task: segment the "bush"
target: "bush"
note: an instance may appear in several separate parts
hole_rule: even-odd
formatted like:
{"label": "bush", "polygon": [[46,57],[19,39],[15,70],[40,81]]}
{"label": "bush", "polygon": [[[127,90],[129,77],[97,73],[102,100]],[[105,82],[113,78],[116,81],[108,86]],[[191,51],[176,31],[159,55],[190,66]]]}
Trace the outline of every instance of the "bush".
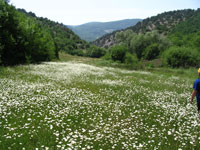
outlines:
{"label": "bush", "polygon": [[166,64],[172,67],[195,67],[199,65],[200,61],[200,56],[197,51],[198,50],[193,49],[192,51],[191,48],[185,47],[172,47],[170,48],[164,52],[163,57],[164,64]]}
{"label": "bush", "polygon": [[124,62],[126,53],[128,50],[128,48],[126,46],[122,45],[117,45],[115,46],[110,48],[111,58],[115,61],[117,61]]}
{"label": "bush", "polygon": [[98,47],[94,46],[92,46],[86,50],[86,56],[90,57],[99,58],[105,55],[106,53],[105,49],[103,48]]}
{"label": "bush", "polygon": [[79,49],[75,49],[72,51],[68,52],[69,54],[74,55],[80,56],[84,56],[83,50]]}
{"label": "bush", "polygon": [[111,54],[108,52],[102,57],[102,59],[107,60],[112,60]]}
{"label": "bush", "polygon": [[125,56],[125,61],[123,61],[127,64],[134,64],[138,63],[138,57],[137,59],[136,55],[133,55],[127,52]]}
{"label": "bush", "polygon": [[152,60],[156,58],[158,55],[159,57],[160,52],[159,45],[156,43],[152,43],[154,44],[149,45],[145,50],[143,54],[143,58],[147,60]]}

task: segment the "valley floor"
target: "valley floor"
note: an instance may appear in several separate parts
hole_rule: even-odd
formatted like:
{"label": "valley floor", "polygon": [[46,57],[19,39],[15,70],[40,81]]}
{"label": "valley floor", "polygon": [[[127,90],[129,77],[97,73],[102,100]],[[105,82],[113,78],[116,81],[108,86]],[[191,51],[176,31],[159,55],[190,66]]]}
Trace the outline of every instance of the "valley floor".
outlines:
{"label": "valley floor", "polygon": [[66,62],[48,62],[37,65],[28,65],[3,68],[0,74],[0,150],[15,149],[25,149],[29,150],[50,149],[65,149],[70,150],[79,149],[83,150],[90,149],[100,150],[117,149],[143,150],[158,149],[189,150],[198,149],[200,146],[200,117],[197,112],[195,103],[192,105],[188,103],[192,90],[193,79],[172,74],[168,74],[143,71],[132,71],[108,67],[100,67],[73,60]]}

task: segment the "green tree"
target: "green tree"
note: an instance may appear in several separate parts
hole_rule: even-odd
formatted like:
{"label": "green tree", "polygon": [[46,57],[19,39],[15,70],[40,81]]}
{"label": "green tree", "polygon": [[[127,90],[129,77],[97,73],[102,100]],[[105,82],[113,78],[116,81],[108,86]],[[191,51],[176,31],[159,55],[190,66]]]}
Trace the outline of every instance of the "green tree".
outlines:
{"label": "green tree", "polygon": [[22,47],[22,38],[23,36],[19,27],[16,13],[17,13],[14,7],[13,6],[9,6],[6,2],[1,0],[0,3],[0,10],[1,8],[0,15],[0,31],[1,29],[0,36],[0,43],[1,43],[3,47],[1,55],[2,63],[8,65],[13,65],[19,63],[23,63],[26,61],[25,58],[24,49],[20,47]]}
{"label": "green tree", "polygon": [[97,46],[92,46],[86,50],[86,56],[90,57],[99,58],[105,55],[106,52],[104,48],[96,47]]}
{"label": "green tree", "polygon": [[143,58],[142,57],[143,51],[145,50],[147,43],[145,40],[145,36],[143,34],[139,34],[139,35],[133,37],[131,40],[130,47],[131,45],[131,52],[136,54],[139,59]]}
{"label": "green tree", "polygon": [[123,45],[117,45],[110,48],[111,55],[111,58],[115,61],[117,61],[124,62],[126,53],[128,50],[129,49],[125,46]]}
{"label": "green tree", "polygon": [[138,58],[136,57],[137,56],[130,53],[128,51],[125,56],[125,61],[123,61],[127,64],[138,64]]}
{"label": "green tree", "polygon": [[144,58],[149,60],[154,59],[161,53],[170,46],[170,44],[168,40],[161,35],[156,31],[152,31],[154,32],[148,32],[145,34],[140,34],[132,37],[130,45],[131,52],[136,54],[139,59]]}
{"label": "green tree", "polygon": [[1,57],[1,63],[5,65],[13,65],[25,63],[30,62],[38,62],[42,61],[51,60],[56,57],[55,56],[55,45],[53,40],[48,30],[41,25],[38,21],[22,13],[17,11],[13,6],[11,6],[4,1],[0,0],[0,27],[1,31],[0,33],[1,53],[0,51]]}
{"label": "green tree", "polygon": [[199,65],[200,61],[200,56],[199,52],[195,49],[190,50],[192,49],[189,47],[170,47],[169,49],[164,52],[163,57],[164,64],[166,64],[172,67],[191,67],[189,66],[195,67]]}
{"label": "green tree", "polygon": [[115,39],[117,43],[118,44],[122,44],[128,46],[126,47],[130,47],[130,43],[132,38],[138,34],[135,33],[131,30],[124,30],[126,31],[117,32],[115,35]]}
{"label": "green tree", "polygon": [[54,41],[49,32],[49,30],[44,28],[38,21],[26,16],[26,15],[22,13],[18,13],[19,23],[20,21],[19,26],[23,29],[24,41],[25,54],[28,62],[36,62],[52,60],[54,57],[55,59],[55,50],[56,50]]}
{"label": "green tree", "polygon": [[152,44],[146,47],[144,52],[143,53],[143,58],[147,60],[151,60],[157,58],[155,57],[159,56],[160,53],[159,44],[155,43]]}

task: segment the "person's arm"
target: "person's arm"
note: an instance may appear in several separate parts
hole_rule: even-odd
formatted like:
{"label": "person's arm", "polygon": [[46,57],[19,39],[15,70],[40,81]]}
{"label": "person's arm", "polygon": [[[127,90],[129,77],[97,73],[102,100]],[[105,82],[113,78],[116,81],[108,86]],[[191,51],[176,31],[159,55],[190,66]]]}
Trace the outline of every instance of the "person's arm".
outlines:
{"label": "person's arm", "polygon": [[193,102],[193,100],[197,93],[197,90],[193,90],[192,95],[190,101],[191,105]]}

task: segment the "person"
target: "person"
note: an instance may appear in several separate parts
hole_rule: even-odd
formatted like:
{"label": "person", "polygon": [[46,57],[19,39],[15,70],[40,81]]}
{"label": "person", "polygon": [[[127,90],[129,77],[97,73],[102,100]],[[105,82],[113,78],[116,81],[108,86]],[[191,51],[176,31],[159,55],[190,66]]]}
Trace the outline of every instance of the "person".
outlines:
{"label": "person", "polygon": [[193,90],[192,95],[190,101],[191,105],[193,102],[193,100],[196,95],[197,107],[199,115],[200,113],[200,67],[198,70],[198,79],[195,80],[193,86]]}

